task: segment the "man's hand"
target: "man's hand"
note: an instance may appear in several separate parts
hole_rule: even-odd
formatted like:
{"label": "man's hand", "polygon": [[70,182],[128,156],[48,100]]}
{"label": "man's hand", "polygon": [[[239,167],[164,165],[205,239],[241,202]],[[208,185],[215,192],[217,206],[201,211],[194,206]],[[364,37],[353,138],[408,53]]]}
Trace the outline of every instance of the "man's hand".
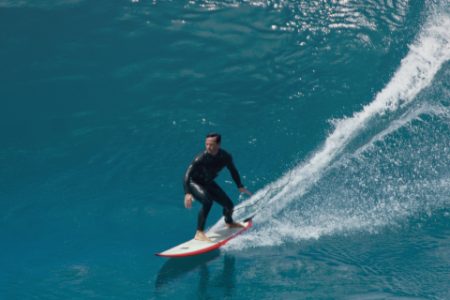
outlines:
{"label": "man's hand", "polygon": [[239,188],[239,192],[242,193],[244,193],[250,196],[253,194],[244,187],[240,187],[242,188]]}
{"label": "man's hand", "polygon": [[190,193],[186,194],[185,193],[184,202],[185,207],[189,209],[192,208],[193,197],[192,194],[188,194]]}

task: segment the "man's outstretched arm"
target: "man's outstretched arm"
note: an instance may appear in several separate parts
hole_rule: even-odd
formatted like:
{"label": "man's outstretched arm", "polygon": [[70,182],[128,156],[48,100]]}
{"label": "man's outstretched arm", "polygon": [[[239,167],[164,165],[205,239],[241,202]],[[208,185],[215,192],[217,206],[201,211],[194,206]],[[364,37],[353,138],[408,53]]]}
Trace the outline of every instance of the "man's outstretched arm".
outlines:
{"label": "man's outstretched arm", "polygon": [[252,195],[252,193],[245,188],[241,181],[239,173],[233,162],[232,158],[230,156],[230,159],[227,165],[227,167],[230,173],[240,192],[243,193],[250,195]]}

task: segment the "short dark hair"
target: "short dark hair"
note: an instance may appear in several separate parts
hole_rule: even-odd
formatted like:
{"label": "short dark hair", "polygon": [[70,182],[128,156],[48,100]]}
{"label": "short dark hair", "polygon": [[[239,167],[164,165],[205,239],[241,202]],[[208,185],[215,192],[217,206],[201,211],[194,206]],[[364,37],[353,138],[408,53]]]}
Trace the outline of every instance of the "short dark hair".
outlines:
{"label": "short dark hair", "polygon": [[216,132],[207,134],[206,138],[207,138],[215,137],[216,139],[216,141],[219,145],[221,142],[221,135],[218,133],[214,133]]}

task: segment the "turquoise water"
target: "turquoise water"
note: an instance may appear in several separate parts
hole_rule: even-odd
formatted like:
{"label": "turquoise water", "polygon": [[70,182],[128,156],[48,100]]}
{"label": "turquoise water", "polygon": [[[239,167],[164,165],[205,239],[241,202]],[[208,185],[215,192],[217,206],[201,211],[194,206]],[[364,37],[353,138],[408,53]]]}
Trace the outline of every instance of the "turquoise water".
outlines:
{"label": "turquoise water", "polygon": [[[240,1],[170,1],[0,0],[0,238],[0,299],[450,299],[450,6],[448,1],[329,1]],[[190,161],[203,147],[205,133],[218,130],[223,136],[222,146],[232,153],[245,185],[255,194],[251,197],[240,197],[226,170],[217,180],[237,203],[236,218],[257,212],[252,229],[217,252],[190,259],[166,260],[153,255],[194,235],[198,205],[188,211],[183,206],[182,176]],[[219,206],[213,207],[207,226],[221,226]]]}

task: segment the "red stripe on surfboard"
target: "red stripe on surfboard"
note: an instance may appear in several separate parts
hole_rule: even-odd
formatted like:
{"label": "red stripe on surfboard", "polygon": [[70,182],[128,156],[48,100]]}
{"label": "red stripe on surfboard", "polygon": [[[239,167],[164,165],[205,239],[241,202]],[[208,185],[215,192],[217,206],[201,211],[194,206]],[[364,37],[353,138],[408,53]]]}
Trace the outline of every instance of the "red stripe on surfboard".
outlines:
{"label": "red stripe on surfboard", "polygon": [[245,231],[251,227],[252,227],[252,221],[251,218],[248,222],[247,226],[233,235],[226,239],[210,246],[210,247],[199,250],[194,251],[181,254],[167,254],[167,255],[160,253],[156,253],[155,255],[163,257],[169,257],[173,258],[180,257],[185,257],[197,255],[212,251],[217,249],[224,245],[229,241]]}

